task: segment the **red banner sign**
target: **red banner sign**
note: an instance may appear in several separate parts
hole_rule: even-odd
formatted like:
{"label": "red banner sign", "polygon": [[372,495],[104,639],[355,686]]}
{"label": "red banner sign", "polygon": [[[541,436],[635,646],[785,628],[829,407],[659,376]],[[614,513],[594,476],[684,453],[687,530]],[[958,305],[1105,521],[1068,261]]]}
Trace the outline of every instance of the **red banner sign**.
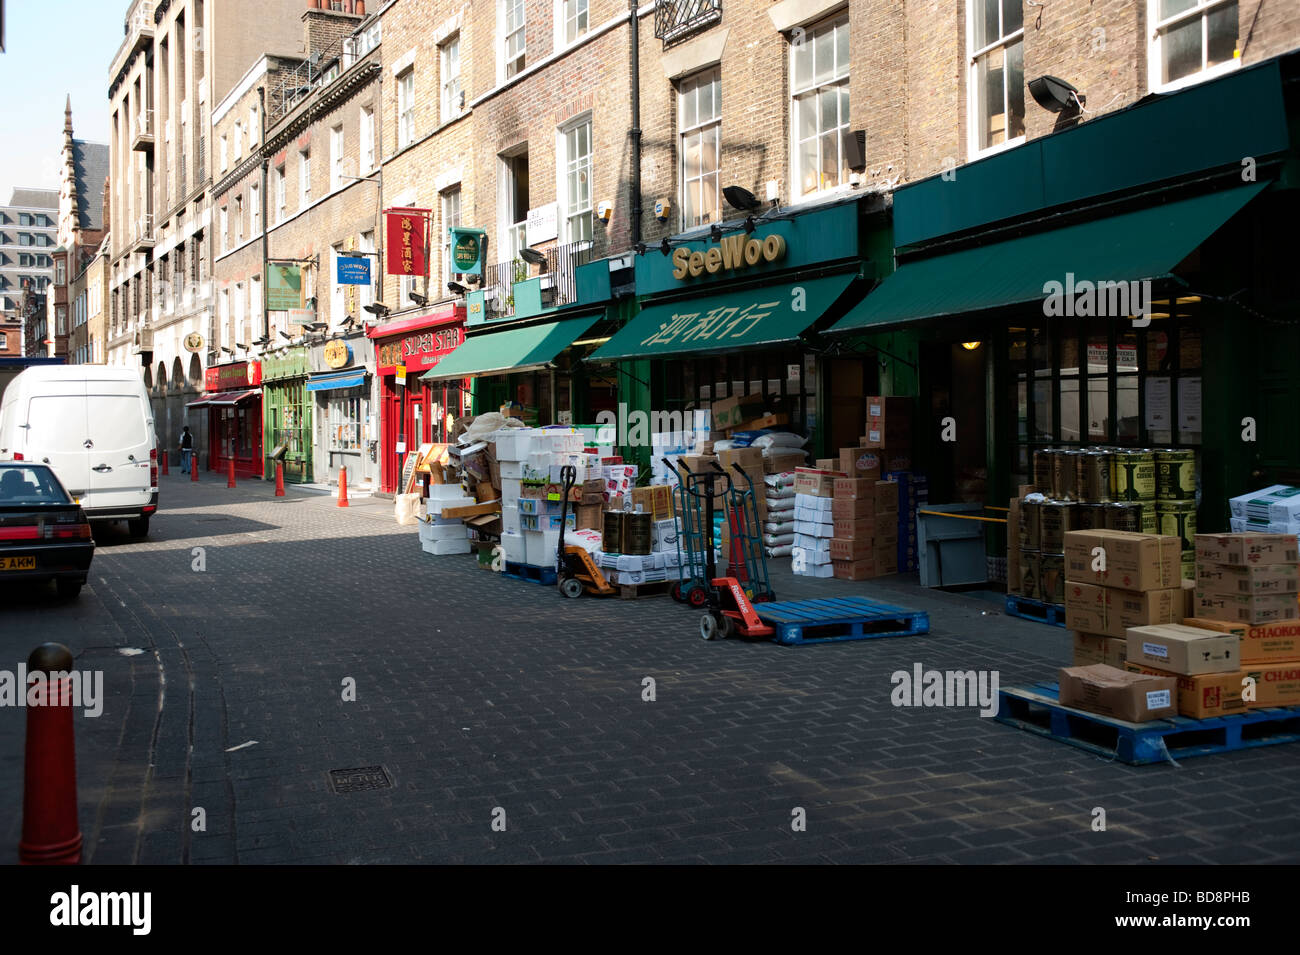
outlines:
{"label": "red banner sign", "polygon": [[387,272],[392,275],[407,276],[424,276],[426,267],[425,257],[426,221],[431,210],[423,209],[406,208],[387,210]]}
{"label": "red banner sign", "polygon": [[261,382],[261,361],[239,362],[205,368],[205,390],[209,392],[224,392],[259,386]]}
{"label": "red banner sign", "polygon": [[376,368],[380,375],[391,374],[397,366],[404,366],[413,373],[426,371],[436,365],[441,358],[455,349],[464,339],[464,329],[462,325],[456,324],[378,343]]}

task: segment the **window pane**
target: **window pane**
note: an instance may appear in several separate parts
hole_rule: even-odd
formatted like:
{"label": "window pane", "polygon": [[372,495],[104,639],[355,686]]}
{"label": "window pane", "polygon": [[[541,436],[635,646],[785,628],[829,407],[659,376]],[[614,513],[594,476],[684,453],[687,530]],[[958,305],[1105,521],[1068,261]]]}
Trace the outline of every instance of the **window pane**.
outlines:
{"label": "window pane", "polygon": [[1007,36],[1022,28],[1023,24],[1023,15],[1022,0],[1002,0],[1002,35]]}
{"label": "window pane", "polygon": [[838,125],[838,90],[833,87],[822,90],[819,95],[819,129],[824,132],[833,131]]}
{"label": "window pane", "polygon": [[974,4],[975,48],[980,49],[995,41],[1002,35],[999,28],[999,0],[975,0]]}
{"label": "window pane", "polygon": [[715,125],[707,128],[703,131],[703,145],[700,157],[700,168],[703,173],[716,173],[718,169],[718,142],[720,127]]}
{"label": "window pane", "polygon": [[717,218],[714,213],[718,208],[718,177],[716,173],[700,181],[700,202],[701,224],[710,222]]}
{"label": "window pane", "polygon": [[683,211],[686,228],[700,224],[699,214],[700,210],[700,183],[688,181],[684,184],[683,197]]}
{"label": "window pane", "polygon": [[831,80],[834,75],[834,32],[830,30],[824,30],[814,36],[813,40],[814,54],[814,82],[821,83]]}
{"label": "window pane", "polygon": [[1202,350],[1201,329],[1184,324],[1180,328],[1178,336],[1179,348],[1179,368],[1184,371],[1202,369]]}
{"label": "window pane", "polygon": [[849,26],[846,22],[838,25],[835,31],[835,77],[841,77],[848,74],[849,68]]}
{"label": "window pane", "polygon": [[820,188],[827,188],[838,184],[840,180],[839,167],[839,138],[837,133],[833,132],[821,136],[821,147],[822,155]]}
{"label": "window pane", "polygon": [[1214,10],[1208,14],[1208,45],[1206,66],[1211,67],[1232,60],[1236,45],[1238,30],[1238,14],[1237,3],[1233,2]]}
{"label": "window pane", "polygon": [[839,125],[847,127],[850,121],[850,116],[849,85],[845,83],[839,86]]}
{"label": "window pane", "polygon": [[702,144],[700,133],[695,133],[683,137],[683,171],[688,180],[699,176],[701,171],[701,164],[700,153]]}
{"label": "window pane", "polygon": [[721,87],[720,76],[715,74],[710,84],[711,97],[710,112],[710,117],[716,119],[721,117]]}
{"label": "window pane", "polygon": [[798,139],[803,141],[815,136],[818,130],[816,109],[817,101],[815,94],[809,94],[799,99],[796,103],[796,108],[798,115],[796,130]]}
{"label": "window pane", "polygon": [[[801,179],[800,188],[800,195],[804,195],[817,189],[817,174],[818,154],[816,137],[799,144],[799,167]],[[809,107],[805,112],[812,112]]]}
{"label": "window pane", "polygon": [[1167,31],[1162,37],[1163,65],[1163,82],[1171,82],[1200,71],[1202,63],[1201,41],[1202,37],[1202,23],[1200,18],[1196,17]]}
{"label": "window pane", "polygon": [[1178,13],[1188,10],[1197,5],[1198,0],[1160,0],[1159,7],[1159,18],[1162,21]]}
{"label": "window pane", "polygon": [[1025,120],[1023,42],[1016,42],[1007,49],[1007,77],[1008,137],[1013,138],[1025,136]]}
{"label": "window pane", "polygon": [[681,98],[681,129],[688,129],[694,127],[697,123],[698,114],[697,101],[697,89],[694,85],[684,86]]}
{"label": "window pane", "polygon": [[812,80],[812,45],[805,36],[803,41],[793,47],[794,62],[795,66],[794,72],[795,76],[794,83],[796,89],[801,89],[807,86]]}
{"label": "window pane", "polygon": [[1061,416],[1061,429],[1060,440],[1066,442],[1079,443],[1081,439],[1080,426],[1080,420],[1079,383],[1074,377],[1060,380],[1059,385]]}

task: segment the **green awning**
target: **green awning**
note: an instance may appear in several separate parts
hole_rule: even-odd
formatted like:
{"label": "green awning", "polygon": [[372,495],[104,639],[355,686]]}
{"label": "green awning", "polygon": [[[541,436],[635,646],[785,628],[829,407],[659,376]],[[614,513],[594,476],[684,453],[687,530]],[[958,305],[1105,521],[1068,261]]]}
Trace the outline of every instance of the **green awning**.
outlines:
{"label": "green awning", "polygon": [[421,380],[435,380],[531,370],[545,366],[603,317],[599,314],[547,323],[483,332],[468,338],[434,367],[421,376]]}
{"label": "green awning", "polygon": [[998,307],[1046,300],[1049,281],[1078,288],[1080,282],[1127,282],[1163,278],[1269,184],[1259,183],[983,246],[902,265],[830,329],[831,333],[881,328]]}
{"label": "green awning", "polygon": [[719,352],[744,347],[779,344],[794,340],[823,315],[856,277],[853,273],[687,299],[643,309],[605,344],[588,357],[587,361],[606,361],[633,358],[653,358],[686,353]]}

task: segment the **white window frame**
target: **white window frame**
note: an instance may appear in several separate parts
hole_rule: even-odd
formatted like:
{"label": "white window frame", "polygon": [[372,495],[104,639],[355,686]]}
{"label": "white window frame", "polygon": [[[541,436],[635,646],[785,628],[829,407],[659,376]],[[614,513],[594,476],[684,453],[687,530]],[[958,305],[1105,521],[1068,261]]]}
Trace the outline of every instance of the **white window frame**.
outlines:
{"label": "white window frame", "polygon": [[220,171],[225,172],[228,168],[228,159],[227,155],[228,147],[228,142],[226,134],[222,134],[219,139],[219,165]]}
{"label": "white window frame", "polygon": [[233,126],[233,158],[236,162],[242,158],[243,138],[242,125],[240,121],[236,120]]}
{"label": "white window frame", "polygon": [[249,189],[249,212],[251,225],[250,230],[250,237],[255,237],[261,233],[260,186],[256,183],[251,183]]}
{"label": "white window frame", "polygon": [[260,337],[262,330],[262,322],[264,298],[261,283],[261,275],[250,276],[249,293],[249,313],[251,325],[250,338]]}
{"label": "white window frame", "polygon": [[232,323],[232,337],[229,344],[232,348],[243,339],[243,344],[249,344],[246,325],[247,319],[246,301],[244,294],[244,285],[238,282],[235,286],[234,305],[234,315]]}
{"label": "white window frame", "polygon": [[229,250],[229,211],[228,206],[221,206],[219,209],[219,218],[220,252],[223,254]]}
{"label": "white window frame", "polygon": [[[521,147],[508,154],[498,156],[498,222],[500,239],[498,259],[503,262],[517,258],[519,249],[526,245],[526,222],[528,209],[521,210],[522,216],[517,220],[512,219],[511,198],[515,190],[513,163],[521,156],[531,157],[527,147]],[[564,164],[557,161],[557,184],[561,181],[560,170]],[[530,179],[533,171],[531,160],[529,166]],[[557,137],[558,142],[562,142],[562,137]]]}
{"label": "white window frame", "polygon": [[242,194],[234,197],[235,210],[234,214],[235,226],[235,246],[242,245],[244,238],[244,202]]}
{"label": "white window frame", "polygon": [[[1148,0],[1147,23],[1151,25],[1148,37],[1148,87],[1150,92],[1169,92],[1223,75],[1240,67],[1241,59],[1237,56],[1208,69],[1205,65],[1208,54],[1208,32],[1209,14],[1232,3],[1237,3],[1238,13],[1238,41],[1241,33],[1241,4],[1235,0],[1198,0],[1193,7],[1167,18],[1163,22],[1159,21],[1159,0]],[[1169,83],[1162,82],[1163,68],[1163,33],[1189,20],[1197,18],[1201,19],[1201,49],[1202,69]]]}
{"label": "white window frame", "polygon": [[[803,88],[796,85],[796,58],[799,48],[790,42],[788,62],[790,97],[790,130],[789,134],[792,202],[797,202],[831,192],[850,188],[847,172],[845,181],[831,185],[820,184],[820,144],[817,171],[819,185],[805,192],[802,188],[803,170],[800,163],[799,119],[802,109],[801,98],[810,96],[815,103],[819,91],[834,86],[851,87],[851,35],[847,61],[828,80],[818,83],[815,78],[815,63],[813,80]],[[847,11],[842,11],[807,28],[801,39],[801,46],[813,47],[816,36],[825,31],[850,30],[850,19]],[[836,138],[837,151],[842,149],[842,132],[851,126],[851,118],[845,117],[843,122],[835,127],[841,132]],[[816,135],[819,144],[826,131],[821,128],[819,111]],[[832,40],[832,51],[837,46]]]}
{"label": "white window frame", "polygon": [[[972,159],[997,153],[1023,144],[1026,140],[1026,133],[1016,137],[1006,137],[1003,142],[986,147],[980,145],[980,116],[983,100],[978,81],[979,61],[999,48],[1003,49],[1004,91],[1004,105],[1008,88],[1005,79],[1007,55],[1005,50],[1020,42],[1023,56],[1025,34],[1022,15],[1022,27],[978,49],[975,48],[975,30],[976,4],[985,0],[967,0],[966,15],[967,136],[968,157]],[[1004,107],[1004,115],[1009,123],[1009,105]],[[1022,95],[1028,99],[1027,83]],[[1026,101],[1026,127],[1028,106]],[[999,19],[1002,9],[999,5]]]}
{"label": "white window frame", "polygon": [[455,33],[439,45],[439,53],[441,118],[444,123],[457,116],[463,111],[460,104],[462,99],[460,48],[460,33]]}
{"label": "white window frame", "polygon": [[330,174],[330,191],[336,191],[344,186],[343,169],[345,154],[344,125],[340,123],[330,129],[330,151],[331,155]]}
{"label": "white window frame", "polygon": [[300,210],[310,204],[311,200],[311,151],[309,147],[299,151],[299,184]]}
{"label": "white window frame", "polygon": [[275,180],[276,224],[282,223],[287,217],[287,165],[282,165],[275,168]]}
{"label": "white window frame", "polygon": [[404,149],[415,141],[415,94],[414,85],[415,71],[413,65],[397,77],[397,109],[398,149]]}
{"label": "white window frame", "polygon": [[359,162],[362,174],[369,173],[375,169],[375,136],[374,113],[373,106],[361,106],[359,116]]}
{"label": "white window frame", "polygon": [[[555,26],[554,45],[556,50],[561,50],[574,44],[590,31],[590,0],[555,0],[554,22]],[[569,36],[571,25],[573,34]]]}
{"label": "white window frame", "polygon": [[[444,282],[449,281],[454,273],[451,260],[451,243],[449,229],[460,225],[462,213],[462,198],[461,183],[456,183],[439,193],[439,213],[441,225],[441,258]],[[453,198],[455,210],[453,215],[452,209]]]}
{"label": "white window frame", "polygon": [[248,125],[249,144],[251,148],[257,145],[260,132],[259,126],[260,122],[259,111],[259,106],[255,103],[249,106]]}
{"label": "white window frame", "polygon": [[[720,68],[715,66],[683,78],[677,94],[678,106],[678,145],[680,158],[679,187],[682,231],[722,220],[721,175],[721,130],[722,122]],[[717,128],[714,170],[712,174],[701,174],[688,180],[686,164],[687,140],[696,136],[701,137],[701,150],[703,146],[703,134],[710,128]],[[688,222],[688,186],[690,182],[702,182],[711,175],[715,182],[716,205],[709,211],[717,216],[698,223]],[[689,127],[684,125],[686,114],[683,101],[689,96],[695,96],[698,105],[698,91],[706,84],[710,85],[715,82],[719,83],[718,112],[701,122],[697,113],[696,122]]]}
{"label": "white window frame", "polygon": [[[230,292],[228,288],[222,288],[218,302],[219,335],[217,344],[229,346],[230,306]],[[219,364],[222,360],[219,354],[217,360]]]}
{"label": "white window frame", "polygon": [[[559,239],[560,244],[591,241],[594,237],[594,124],[592,113],[586,113],[568,122],[558,128],[556,156]],[[587,178],[587,193],[585,209],[579,201],[576,205],[569,191],[569,173],[583,171],[584,165]],[[587,151],[585,157],[577,160],[571,153],[568,136],[584,126],[587,127]],[[586,214],[589,235],[579,235],[574,228],[574,220]]]}
{"label": "white window frame", "polygon": [[[512,78],[527,69],[527,17],[525,0],[500,0],[498,7],[498,80],[503,81]],[[511,50],[512,40],[518,36],[518,48],[512,55]]]}

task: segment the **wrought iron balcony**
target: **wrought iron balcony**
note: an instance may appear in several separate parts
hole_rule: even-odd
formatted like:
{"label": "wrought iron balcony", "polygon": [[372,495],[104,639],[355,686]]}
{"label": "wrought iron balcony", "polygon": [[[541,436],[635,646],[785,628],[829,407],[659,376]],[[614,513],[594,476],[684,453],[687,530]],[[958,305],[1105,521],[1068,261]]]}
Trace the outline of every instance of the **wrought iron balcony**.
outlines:
{"label": "wrought iron balcony", "polygon": [[655,37],[662,40],[666,47],[679,40],[720,20],[722,16],[722,0],[655,0]]}

